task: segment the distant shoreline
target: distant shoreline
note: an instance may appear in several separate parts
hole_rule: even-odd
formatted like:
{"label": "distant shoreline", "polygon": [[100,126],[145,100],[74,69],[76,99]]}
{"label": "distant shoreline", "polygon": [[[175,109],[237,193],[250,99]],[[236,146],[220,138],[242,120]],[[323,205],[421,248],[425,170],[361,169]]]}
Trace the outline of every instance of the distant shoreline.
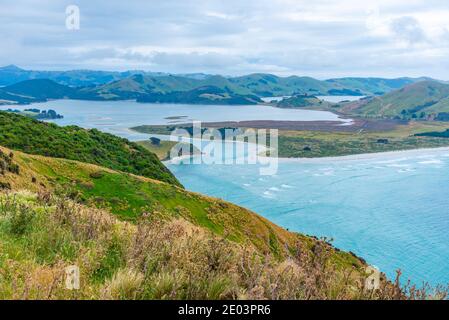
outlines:
{"label": "distant shoreline", "polygon": [[322,161],[324,162],[333,161],[348,161],[355,160],[353,161],[362,160],[371,160],[387,156],[393,157],[398,155],[411,156],[418,156],[425,152],[442,152],[446,151],[449,152],[449,147],[437,147],[435,148],[422,148],[405,150],[401,150],[380,152],[367,153],[347,155],[341,156],[330,157],[298,158],[285,158],[279,157],[278,159],[284,162],[290,162],[288,161],[297,162],[310,163],[314,163]]}

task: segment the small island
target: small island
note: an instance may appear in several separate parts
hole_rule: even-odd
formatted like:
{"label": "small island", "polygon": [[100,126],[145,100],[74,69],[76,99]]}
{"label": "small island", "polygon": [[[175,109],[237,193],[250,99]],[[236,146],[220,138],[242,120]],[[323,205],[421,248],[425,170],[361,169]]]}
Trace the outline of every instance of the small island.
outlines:
{"label": "small island", "polygon": [[42,120],[62,119],[63,117],[62,115],[57,113],[56,111],[51,109],[47,110],[42,110],[34,108],[29,108],[31,109],[24,109],[23,111],[16,109],[7,109],[6,112],[16,113],[22,115],[33,118],[33,119]]}

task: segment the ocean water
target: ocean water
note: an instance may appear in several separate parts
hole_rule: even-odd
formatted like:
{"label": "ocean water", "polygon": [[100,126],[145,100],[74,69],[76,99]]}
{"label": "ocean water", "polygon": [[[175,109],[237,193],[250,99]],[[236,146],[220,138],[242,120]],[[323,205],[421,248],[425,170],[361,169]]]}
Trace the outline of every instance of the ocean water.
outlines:
{"label": "ocean water", "polygon": [[[449,150],[422,150],[410,152],[401,152],[359,157],[347,157],[331,159],[296,160],[280,160],[278,172],[272,176],[260,176],[258,165],[193,165],[182,162],[166,164],[188,189],[224,199],[253,210],[280,225],[291,230],[321,237],[333,238],[333,244],[344,250],[352,251],[380,269],[393,279],[397,269],[401,269],[404,277],[418,284],[426,281],[432,284],[449,283]],[[41,109],[54,109],[66,118],[54,121],[60,125],[74,124],[88,128],[94,127],[133,140],[147,139],[149,135],[132,132],[129,127],[146,124],[164,124],[174,120],[165,119],[172,116],[187,116],[181,120],[194,119],[209,121],[234,120],[336,120],[337,116],[327,112],[280,109],[262,106],[209,106],[142,104],[127,101],[117,102],[99,102],[60,100],[32,106]],[[254,148],[248,148],[247,152],[253,152]]]}
{"label": "ocean water", "polygon": [[290,230],[320,237],[332,238],[335,246],[344,250],[352,251],[380,269],[393,280],[399,268],[403,273],[403,280],[408,279],[419,285],[426,281],[432,284],[449,283],[449,150],[437,150],[377,155],[363,159],[350,158],[305,161],[301,160],[281,160],[278,173],[272,176],[260,176],[257,165],[190,165],[184,164],[168,166],[188,189],[224,199],[251,209],[272,221]]}

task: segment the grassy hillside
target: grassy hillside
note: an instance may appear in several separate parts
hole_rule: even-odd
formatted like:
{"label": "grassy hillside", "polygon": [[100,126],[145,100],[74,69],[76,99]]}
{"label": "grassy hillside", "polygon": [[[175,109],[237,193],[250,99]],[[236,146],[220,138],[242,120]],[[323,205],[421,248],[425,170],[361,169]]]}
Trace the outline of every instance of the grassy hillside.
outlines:
{"label": "grassy hillside", "polygon": [[57,83],[53,81],[46,79],[37,79],[35,80],[29,80],[17,83],[3,88],[4,91],[11,93],[28,97],[33,97],[37,100],[44,101],[47,99],[60,99],[70,97],[75,95],[76,89],[63,85]]}
{"label": "grassy hillside", "polygon": [[76,95],[76,89],[68,87],[46,79],[41,79],[37,80],[28,80],[0,88],[0,101],[3,100],[3,104],[29,104],[29,103],[46,101],[48,99],[59,99],[73,97]]}
{"label": "grassy hillside", "polygon": [[[0,147],[0,154],[15,169],[7,170],[0,174],[3,190],[0,194],[0,284],[0,298],[5,299],[236,299],[383,299],[426,298],[428,293],[401,288],[383,280],[380,289],[375,291],[367,290],[364,285],[366,264],[352,255],[336,250],[324,241],[289,232],[247,210],[220,200],[202,196],[165,183],[75,161],[30,155]],[[64,288],[64,267],[75,264],[80,268],[81,290],[69,291]]]}
{"label": "grassy hillside", "polygon": [[290,95],[297,93],[321,94],[325,95],[332,86],[324,82],[308,77],[301,77],[293,76],[284,78],[269,74],[252,74],[244,76],[231,78],[230,81],[241,87],[245,88],[255,94],[264,97]]}
{"label": "grassy hillside", "polygon": [[74,126],[60,127],[54,124],[42,122],[12,113],[0,112],[0,145],[30,153],[75,160],[101,165],[110,168],[140,175],[178,185],[181,185],[177,180],[155,155],[141,146],[127,140],[94,129],[88,130]]}
{"label": "grassy hillside", "polygon": [[379,97],[376,97],[344,105],[341,109],[344,112],[356,114],[369,117],[382,117],[408,119],[431,119],[438,118],[439,114],[449,112],[449,85],[433,81],[423,81],[408,86],[399,90],[394,91]]}
{"label": "grassy hillside", "polygon": [[[272,251],[281,255],[288,251],[287,247],[293,247],[297,237],[249,211],[226,202],[189,192],[176,186],[147,178],[115,171],[94,165],[68,160],[26,154],[15,151],[13,156],[14,162],[19,168],[20,175],[7,172],[0,179],[13,190],[20,190],[24,189],[36,192],[44,188],[67,195],[83,203],[102,208],[107,208],[113,213],[122,219],[130,221],[136,221],[143,215],[147,213],[162,218],[182,217],[219,235],[227,235],[230,239],[241,242],[249,241],[256,247],[265,252]],[[3,154],[9,154],[11,150],[3,149]]]}
{"label": "grassy hillside", "polygon": [[90,94],[94,94],[104,99],[134,99],[151,94],[166,94],[176,92],[184,92],[207,86],[214,87],[235,94],[241,95],[250,94],[250,92],[235,85],[225,78],[221,76],[212,76],[201,79],[169,75],[165,76],[158,76],[134,75],[134,76],[97,87],[83,89],[82,91]]}
{"label": "grassy hillside", "polygon": [[223,89],[213,86],[204,86],[187,91],[176,91],[168,93],[151,93],[145,94],[137,98],[137,102],[164,103],[180,103],[199,104],[230,105],[243,105],[256,104],[262,102],[256,95],[243,95],[237,94],[228,89]]}
{"label": "grassy hillside", "polygon": [[[232,103],[241,104],[255,103],[260,102],[259,97],[280,96],[304,94],[315,95],[377,95],[426,79],[422,78],[413,79],[409,78],[390,79],[366,78],[354,78],[332,79],[324,81],[308,77],[291,76],[287,77],[280,77],[269,74],[253,74],[239,77],[229,78],[218,75],[205,75],[201,74],[183,75],[175,75],[154,73],[139,71],[131,71],[118,73],[89,71],[45,72],[32,72],[12,66],[0,69],[0,82],[10,83],[11,79],[24,80],[0,89],[0,104],[25,104],[52,99],[61,99],[65,98],[89,100],[116,100],[137,99],[144,102],[193,103],[228,104]],[[207,87],[210,92],[197,93]],[[217,97],[217,90],[221,92]]]}
{"label": "grassy hillside", "polygon": [[[334,256],[339,254],[323,241],[314,241],[310,248],[299,245],[295,248],[296,254],[281,260],[269,253],[263,255],[251,246],[227,240],[181,218],[161,221],[146,217],[141,219],[135,224],[118,220],[105,211],[77,204],[67,199],[56,197],[43,193],[36,194],[22,191],[6,195],[0,193],[0,276],[0,299],[219,299],[380,299],[405,298],[400,289],[384,281],[379,291],[364,290],[364,274],[355,272],[348,268],[342,268],[335,264]],[[80,290],[66,290],[64,268],[77,265],[80,271]]]}

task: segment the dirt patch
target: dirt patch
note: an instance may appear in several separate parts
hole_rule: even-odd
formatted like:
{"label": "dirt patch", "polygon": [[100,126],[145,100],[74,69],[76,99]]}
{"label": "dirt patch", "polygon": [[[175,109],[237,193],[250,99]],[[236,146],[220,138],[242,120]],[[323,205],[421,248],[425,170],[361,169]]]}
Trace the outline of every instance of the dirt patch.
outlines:
{"label": "dirt patch", "polygon": [[312,131],[335,132],[357,132],[361,130],[373,132],[386,131],[394,130],[399,125],[403,125],[407,124],[407,121],[395,120],[376,120],[354,119],[352,125],[342,125],[342,122],[336,121],[287,121],[265,120],[243,121],[210,122],[202,123],[202,127],[218,128],[227,127],[263,129],[274,129],[296,131]]}

